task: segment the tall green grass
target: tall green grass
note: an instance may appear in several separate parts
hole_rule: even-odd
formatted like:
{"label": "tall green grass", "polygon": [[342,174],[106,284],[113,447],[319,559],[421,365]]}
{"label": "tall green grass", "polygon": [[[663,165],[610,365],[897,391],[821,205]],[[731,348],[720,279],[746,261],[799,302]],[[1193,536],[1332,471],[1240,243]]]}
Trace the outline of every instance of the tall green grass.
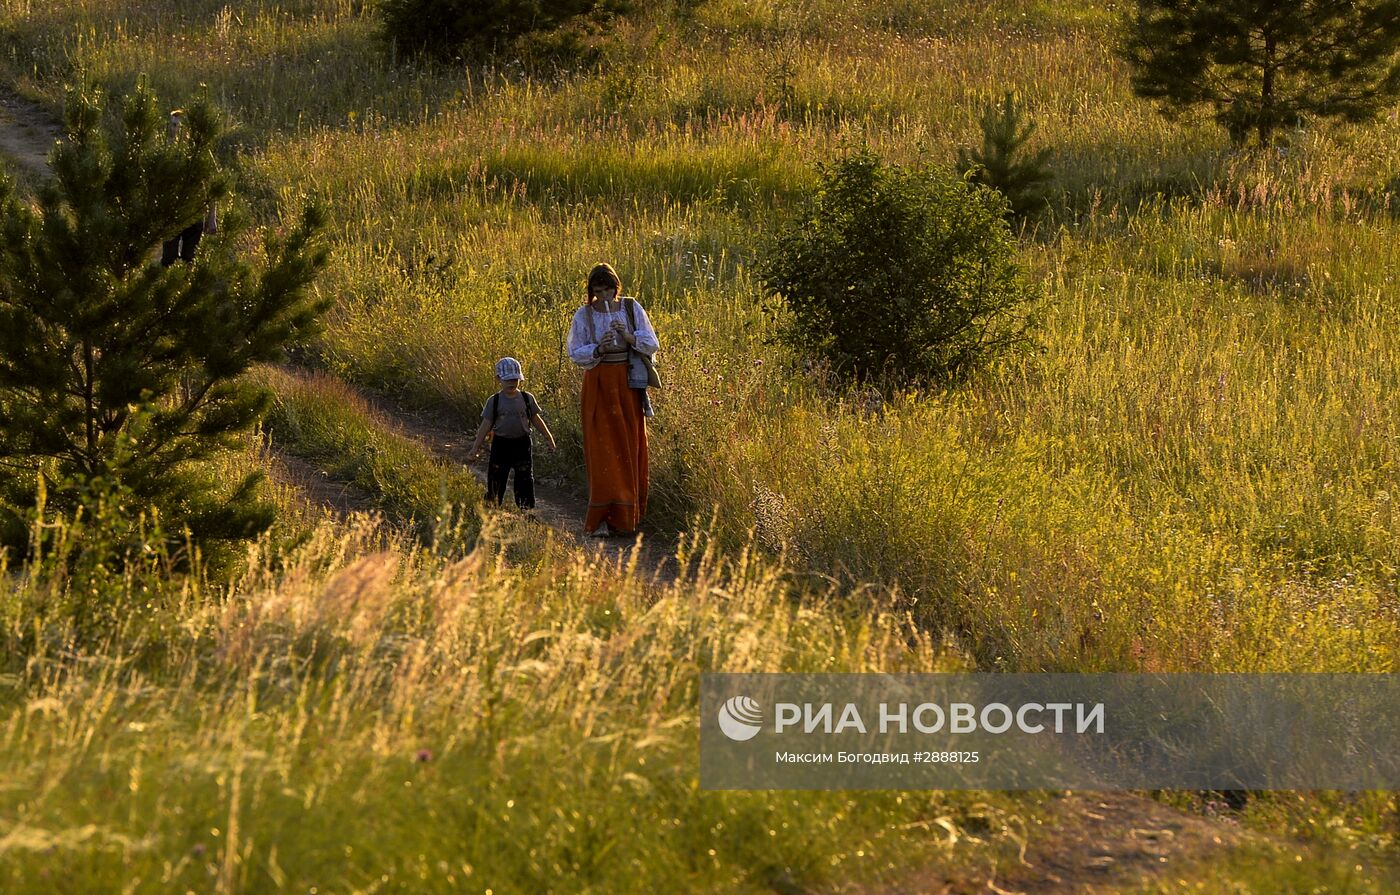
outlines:
{"label": "tall green grass", "polygon": [[[725,560],[703,539],[686,542],[678,581],[662,585],[630,572],[625,561],[566,554],[537,541],[527,558],[507,563],[496,544],[530,530],[504,531],[461,559],[425,552],[360,518],[345,527],[322,524],[294,554],[275,564],[256,546],[244,573],[227,586],[157,572],[117,581],[91,599],[147,602],[152,612],[130,617],[91,650],[48,649],[50,617],[32,613],[36,595],[63,583],[38,566],[19,568],[0,600],[0,635],[8,644],[0,664],[0,860],[8,892],[211,891],[541,892],[559,890],[756,892],[883,876],[917,861],[970,868],[1015,845],[1005,832],[1026,823],[1009,800],[977,794],[701,793],[696,788],[698,671],[929,671],[960,667],[896,612],[868,608],[834,612],[828,595],[792,591],[782,570],[749,552]],[[980,830],[982,839],[900,835],[900,826]],[[153,625],[165,625],[163,654],[137,656],[133,651]]]}
{"label": "tall green grass", "polygon": [[[709,535],[687,538],[678,549],[679,576],[665,583],[640,573],[630,558],[566,552],[532,526],[504,522],[466,555],[427,550],[365,516],[343,524],[321,521],[290,549],[268,537],[251,546],[243,572],[224,583],[177,571],[158,555],[114,578],[77,580],[51,555],[7,571],[0,606],[0,860],[8,892],[326,891],[381,892],[697,891],[716,892],[827,891],[858,884],[904,886],[912,874],[977,887],[1046,836],[1054,849],[1056,795],[912,792],[700,792],[696,776],[699,672],[934,672],[967,669],[969,658],[938,644],[884,591],[794,586],[792,572],[753,549],[727,553]],[[1272,816],[1329,824],[1321,845],[1263,840],[1224,864],[1200,867],[1188,855],[1151,891],[1198,891],[1268,880],[1276,886],[1343,880],[1357,893],[1383,893],[1391,878],[1362,851],[1328,846],[1339,833],[1379,841],[1394,803],[1381,799],[1340,799],[1333,809],[1359,822],[1338,824],[1296,804]],[[73,616],[55,611],[54,594],[126,609],[99,640],[74,641]],[[48,543],[72,543],[58,521]],[[1263,870],[1281,854],[1300,863]]]}
{"label": "tall green grass", "polygon": [[[618,26],[604,68],[535,75],[509,68],[393,66],[376,45],[366,10],[341,1],[113,5],[65,0],[38,12],[24,0],[0,0],[8,67],[52,100],[56,81],[80,66],[114,87],[147,70],[174,104],[203,80],[244,125],[243,188],[273,226],[275,201],[313,192],[329,200],[337,247],[322,287],[338,301],[315,356],[332,373],[472,416],[493,387],[490,362],[504,353],[519,357],[562,447],[547,473],[579,476],[578,376],[560,350],[589,266],[610,259],[659,324],[665,381],[652,427],[655,524],[679,529],[693,512],[714,513],[725,545],[755,537],[808,572],[885,587],[935,635],[962,644],[979,668],[1013,670],[1394,671],[1397,653],[1396,394],[1400,365],[1394,329],[1400,120],[1393,111],[1369,127],[1299,129],[1274,153],[1231,156],[1224,137],[1199,120],[1167,122],[1129,92],[1126,72],[1108,49],[1114,11],[1105,3],[705,2]],[[813,165],[865,140],[899,162],[940,162],[974,138],[980,105],[1012,87],[1024,93],[1059,178],[1055,213],[1025,235],[1026,271],[1042,287],[1042,353],[993,371],[958,393],[848,393],[776,346],[749,268],[771,224],[811,181]]]}
{"label": "tall green grass", "polygon": [[[248,190],[265,197],[311,192],[328,198],[339,248],[321,287],[338,297],[332,326],[316,353],[331,372],[470,416],[493,388],[489,364],[503,353],[520,357],[562,443],[546,474],[579,476],[578,375],[561,355],[566,326],[592,263],[611,259],[659,323],[666,376],[653,429],[656,524],[674,526],[715,508],[726,539],[738,544],[752,528],[817,572],[896,583],[926,623],[965,640],[988,668],[1391,669],[1396,629],[1385,608],[1395,590],[1395,341],[1387,326],[1396,261],[1390,180],[1397,165],[1394,115],[1374,127],[1297,132],[1276,158],[1231,158],[1207,125],[1166,123],[1131,95],[1109,45],[1112,17],[1105,8],[1023,3],[991,12],[955,4],[934,17],[897,4],[736,5],[715,1],[678,20],[647,16],[617,28],[604,68],[541,76],[491,69],[393,68],[375,45],[368,13],[344,3],[56,8],[18,28],[11,45],[60,68],[76,61],[115,86],[147,68],[180,97],[179,59],[199,60],[201,76],[257,137],[243,167]],[[904,395],[888,403],[841,395],[819,373],[797,371],[769,341],[772,330],[748,268],[774,218],[811,182],[813,164],[865,139],[897,159],[938,161],[971,137],[981,102],[1020,85],[1045,143],[1055,148],[1062,201],[1026,252],[1027,269],[1043,288],[1043,354],[988,376],[958,396]],[[347,74],[312,92],[260,85],[256,102],[235,90],[245,60],[269,58],[311,84],[326,67]],[[339,52],[372,60],[353,76]],[[301,51],[320,39],[337,49],[314,57]],[[417,92],[424,105],[408,115],[402,91]]]}
{"label": "tall green grass", "polygon": [[292,453],[311,461],[335,478],[351,483],[374,497],[391,520],[414,524],[422,535],[431,536],[447,525],[459,536],[470,536],[475,530],[482,489],[470,471],[437,457],[414,439],[396,431],[357,395],[340,381],[326,376],[306,375],[271,367],[257,369],[256,376],[272,390],[275,399],[265,424],[274,441]]}

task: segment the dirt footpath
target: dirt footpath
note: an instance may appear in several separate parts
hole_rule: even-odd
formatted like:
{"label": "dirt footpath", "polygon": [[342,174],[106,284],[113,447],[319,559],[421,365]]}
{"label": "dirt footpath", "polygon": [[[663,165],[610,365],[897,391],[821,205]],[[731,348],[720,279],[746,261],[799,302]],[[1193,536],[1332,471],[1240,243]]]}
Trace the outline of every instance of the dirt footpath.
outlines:
{"label": "dirt footpath", "polygon": [[24,175],[39,178],[47,176],[47,158],[61,132],[59,125],[43,108],[0,88],[0,154],[8,164]]}
{"label": "dirt footpath", "polygon": [[[1240,830],[1237,825],[1185,813],[1131,792],[1066,792],[1052,799],[1035,825],[1024,831],[1025,843],[1019,853],[984,871],[926,869],[912,873],[893,884],[873,887],[838,887],[831,895],[1069,895],[1100,895],[1139,891],[1141,887],[1176,879],[1192,879],[1200,866],[1250,841],[1264,842],[1263,837]],[[942,827],[922,832],[937,839],[948,835]]]}
{"label": "dirt footpath", "polygon": [[[632,537],[593,538],[584,533],[583,524],[587,509],[587,498],[537,478],[535,488],[536,505],[533,517],[551,528],[565,542],[589,551],[613,555],[629,561],[634,554],[639,567],[662,583],[675,579],[676,537],[664,533],[648,532],[644,523],[642,533]],[[467,466],[484,483],[485,463],[467,464],[469,450],[476,427],[447,420],[444,416],[412,411],[393,404],[381,396],[362,394],[362,398],[375,412],[382,422],[401,434],[418,441],[443,460]],[[283,368],[287,372],[297,375],[295,371]]]}

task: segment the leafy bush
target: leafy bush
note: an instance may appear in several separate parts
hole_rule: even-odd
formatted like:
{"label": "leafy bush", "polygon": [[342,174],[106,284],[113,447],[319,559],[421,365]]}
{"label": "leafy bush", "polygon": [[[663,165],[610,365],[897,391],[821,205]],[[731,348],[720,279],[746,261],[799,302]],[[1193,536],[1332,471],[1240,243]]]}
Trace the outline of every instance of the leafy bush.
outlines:
{"label": "leafy bush", "polygon": [[[158,653],[172,626],[170,608],[181,603],[181,581],[205,580],[210,568],[188,542],[179,545],[163,528],[160,511],[143,505],[121,481],[113,478],[55,481],[53,490],[77,492],[83,503],[69,512],[56,512],[47,505],[47,487],[40,477],[37,504],[26,513],[28,543],[16,567],[23,577],[0,598],[0,672],[17,670],[29,657],[84,650],[103,652],[116,638],[134,644],[133,657]],[[8,551],[0,547],[0,571],[7,571]],[[224,571],[229,557],[218,557],[216,574]]]}
{"label": "leafy bush", "polygon": [[450,59],[466,51],[498,51],[518,46],[523,41],[554,33],[570,39],[556,41],[558,53],[579,49],[576,35],[561,29],[598,23],[627,10],[628,0],[383,0],[380,6],[385,36],[402,51]]}
{"label": "leafy bush", "polygon": [[1023,282],[1014,258],[1015,242],[1004,219],[1005,201],[998,193],[934,171],[905,169],[882,161],[867,149],[821,169],[818,185],[803,209],[776,238],[759,267],[765,287],[782,297],[790,314],[784,328],[785,339],[798,350],[830,363],[840,373],[857,381],[885,375],[901,382],[956,382],[1000,354],[1028,343],[1030,291]]}

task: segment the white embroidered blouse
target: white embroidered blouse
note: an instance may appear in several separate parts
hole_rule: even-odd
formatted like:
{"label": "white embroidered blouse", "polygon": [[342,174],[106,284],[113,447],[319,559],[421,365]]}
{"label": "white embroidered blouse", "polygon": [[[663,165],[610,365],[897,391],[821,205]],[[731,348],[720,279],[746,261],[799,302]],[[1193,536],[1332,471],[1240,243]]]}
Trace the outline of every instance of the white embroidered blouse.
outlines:
{"label": "white embroidered blouse", "polygon": [[[573,316],[568,341],[568,353],[574,363],[585,370],[590,369],[602,361],[594,352],[599,343],[598,339],[617,320],[625,327],[629,326],[626,307],[619,301],[619,309],[605,312],[596,311],[589,305],[581,305]],[[623,298],[634,302],[636,314],[636,328],[634,332],[637,351],[649,356],[654,355],[659,348],[657,337],[649,318],[641,304],[634,299]]]}

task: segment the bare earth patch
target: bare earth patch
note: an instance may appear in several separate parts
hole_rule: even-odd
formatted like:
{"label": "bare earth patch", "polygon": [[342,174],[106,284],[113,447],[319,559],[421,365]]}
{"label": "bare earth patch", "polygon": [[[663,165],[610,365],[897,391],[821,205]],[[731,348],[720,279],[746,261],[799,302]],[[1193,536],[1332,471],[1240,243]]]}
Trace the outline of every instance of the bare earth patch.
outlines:
{"label": "bare earth patch", "polygon": [[60,135],[59,125],[40,107],[4,90],[0,90],[0,154],[24,175],[42,178],[47,175],[47,157]]}
{"label": "bare earth patch", "polygon": [[979,872],[925,869],[888,886],[836,889],[842,895],[1007,895],[1103,895],[1133,890],[1139,886],[1168,879],[1170,875],[1191,877],[1193,867],[1227,852],[1255,836],[1230,824],[1188,814],[1131,792],[1078,792],[1066,794],[1045,806],[1046,812],[1028,832],[1024,849],[1007,862]]}
{"label": "bare earth patch", "polygon": [[328,511],[338,518],[343,518],[354,512],[370,512],[374,510],[374,500],[352,484],[337,481],[330,478],[321,470],[304,460],[280,450],[270,449],[267,454],[269,477],[274,481],[296,487],[310,503]]}
{"label": "bare earth patch", "polygon": [[1041,837],[1030,842],[1024,866],[1008,870],[1005,888],[1035,895],[1042,893],[1094,893],[1120,891],[1123,887],[1186,871],[1185,865],[1200,862],[1239,845],[1250,835],[1233,825],[1182,812],[1132,793],[1075,793],[1066,797]]}

